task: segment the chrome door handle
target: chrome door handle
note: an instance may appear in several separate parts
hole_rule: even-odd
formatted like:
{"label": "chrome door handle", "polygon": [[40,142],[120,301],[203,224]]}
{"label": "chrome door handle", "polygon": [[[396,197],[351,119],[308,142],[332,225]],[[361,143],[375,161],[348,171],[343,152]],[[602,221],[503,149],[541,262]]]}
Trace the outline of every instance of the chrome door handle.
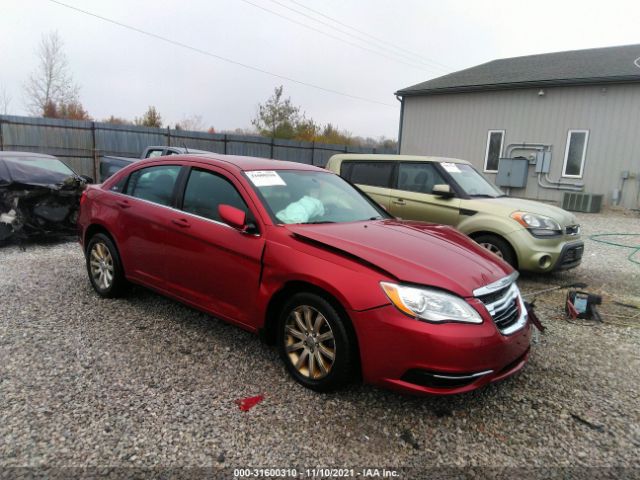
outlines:
{"label": "chrome door handle", "polygon": [[174,219],[170,220],[175,224],[182,228],[189,228],[190,226],[189,222],[185,219],[183,218],[179,218],[181,219]]}
{"label": "chrome door handle", "polygon": [[406,205],[406,202],[402,199],[398,199],[396,200],[392,200],[392,204],[393,203],[396,205]]}

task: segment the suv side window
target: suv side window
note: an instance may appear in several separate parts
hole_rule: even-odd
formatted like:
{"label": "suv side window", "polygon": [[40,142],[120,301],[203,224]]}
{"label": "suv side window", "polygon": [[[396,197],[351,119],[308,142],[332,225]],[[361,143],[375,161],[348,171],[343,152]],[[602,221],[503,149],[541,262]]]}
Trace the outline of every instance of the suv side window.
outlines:
{"label": "suv side window", "polygon": [[221,220],[218,213],[218,206],[221,204],[227,204],[242,210],[248,214],[249,210],[246,204],[239,193],[231,182],[221,176],[210,171],[196,169],[192,169],[189,176],[184,194],[183,207],[183,211],[202,217],[217,221]]}
{"label": "suv side window", "polygon": [[139,169],[130,175],[127,187],[127,194],[131,196],[167,206],[171,206],[175,184],[181,167],[176,165],[163,165]]}
{"label": "suv side window", "polygon": [[435,184],[446,184],[448,183],[437,170],[433,163],[415,163],[400,163],[399,167],[397,185],[397,189],[407,191],[431,194]]}
{"label": "suv side window", "polygon": [[393,162],[369,161],[349,161],[343,163],[341,170],[342,176],[354,184],[382,187],[389,187],[393,170]]}

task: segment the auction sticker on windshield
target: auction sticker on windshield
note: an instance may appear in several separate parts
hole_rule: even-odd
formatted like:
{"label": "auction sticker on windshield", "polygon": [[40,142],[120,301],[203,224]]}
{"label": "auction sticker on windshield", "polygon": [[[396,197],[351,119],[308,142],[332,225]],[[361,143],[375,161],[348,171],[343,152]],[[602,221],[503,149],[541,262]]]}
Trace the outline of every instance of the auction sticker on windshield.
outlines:
{"label": "auction sticker on windshield", "polygon": [[286,184],[284,181],[276,171],[249,171],[245,172],[247,176],[256,187],[274,186],[279,185],[285,186]]}
{"label": "auction sticker on windshield", "polygon": [[448,172],[452,172],[455,173],[460,172],[460,170],[455,163],[446,162],[442,162],[444,163],[441,163],[442,167]]}

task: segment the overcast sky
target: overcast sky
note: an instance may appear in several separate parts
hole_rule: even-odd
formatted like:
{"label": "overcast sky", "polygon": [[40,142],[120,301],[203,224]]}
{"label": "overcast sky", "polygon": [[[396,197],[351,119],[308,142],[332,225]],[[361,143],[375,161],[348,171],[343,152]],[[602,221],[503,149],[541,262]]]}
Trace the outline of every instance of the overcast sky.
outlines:
{"label": "overcast sky", "polygon": [[[112,115],[129,118],[142,115],[149,105],[156,105],[164,120],[172,124],[187,116],[200,115],[204,123],[219,131],[248,128],[259,104],[270,96],[275,86],[284,84],[285,93],[311,117],[320,123],[332,122],[356,135],[397,137],[399,104],[392,93],[398,89],[497,58],[565,50],[640,43],[640,1],[485,1],[281,0],[60,0],[70,5],[225,58],[292,79],[368,100],[361,100],[316,89],[233,64],[132,31],[45,0],[0,0],[0,92],[4,87],[11,99],[9,114],[26,115],[23,84],[36,65],[36,49],[42,34],[56,29],[64,41],[71,72],[81,88],[80,99],[92,117],[99,120]],[[349,36],[329,27],[328,23],[355,36]]]}

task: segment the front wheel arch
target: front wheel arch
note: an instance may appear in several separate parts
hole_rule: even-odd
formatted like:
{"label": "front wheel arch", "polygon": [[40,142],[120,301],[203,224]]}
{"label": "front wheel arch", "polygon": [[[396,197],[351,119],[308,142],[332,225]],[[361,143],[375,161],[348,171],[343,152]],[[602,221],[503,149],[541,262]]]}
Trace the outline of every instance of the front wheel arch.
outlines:
{"label": "front wheel arch", "polygon": [[[278,316],[277,347],[279,354],[292,378],[305,387],[320,392],[329,392],[342,388],[360,376],[360,365],[356,339],[349,325],[349,320],[334,307],[324,296],[305,291],[296,293],[288,299]],[[306,321],[301,319],[303,314]]]}
{"label": "front wheel arch", "polygon": [[292,281],[287,283],[272,296],[267,307],[263,327],[260,332],[263,340],[268,344],[272,345],[276,344],[278,319],[280,312],[290,298],[299,293],[312,293],[320,296],[330,303],[333,308],[337,311],[344,320],[345,326],[350,332],[355,341],[354,349],[357,362],[357,374],[361,375],[361,361],[358,337],[352,322],[348,314],[346,309],[339,300],[329,292],[314,284],[302,281]]}
{"label": "front wheel arch", "polygon": [[472,240],[476,241],[484,236],[488,236],[495,237],[506,244],[509,249],[512,256],[513,261],[512,265],[514,269],[518,270],[519,263],[517,253],[512,244],[503,236],[494,232],[490,231],[478,231],[467,234]]}
{"label": "front wheel arch", "polygon": [[[128,283],[125,276],[119,251],[115,242],[111,236],[106,231],[95,230],[87,237],[87,241],[85,249],[85,263],[90,282],[95,290],[101,297],[108,298],[114,298],[122,296],[128,287]],[[102,250],[108,257],[108,263],[112,278],[110,284],[102,286],[97,284],[94,271],[98,268],[102,269],[104,265],[98,267],[92,265],[94,251],[100,253],[100,249],[93,250],[92,246],[102,244]]]}

